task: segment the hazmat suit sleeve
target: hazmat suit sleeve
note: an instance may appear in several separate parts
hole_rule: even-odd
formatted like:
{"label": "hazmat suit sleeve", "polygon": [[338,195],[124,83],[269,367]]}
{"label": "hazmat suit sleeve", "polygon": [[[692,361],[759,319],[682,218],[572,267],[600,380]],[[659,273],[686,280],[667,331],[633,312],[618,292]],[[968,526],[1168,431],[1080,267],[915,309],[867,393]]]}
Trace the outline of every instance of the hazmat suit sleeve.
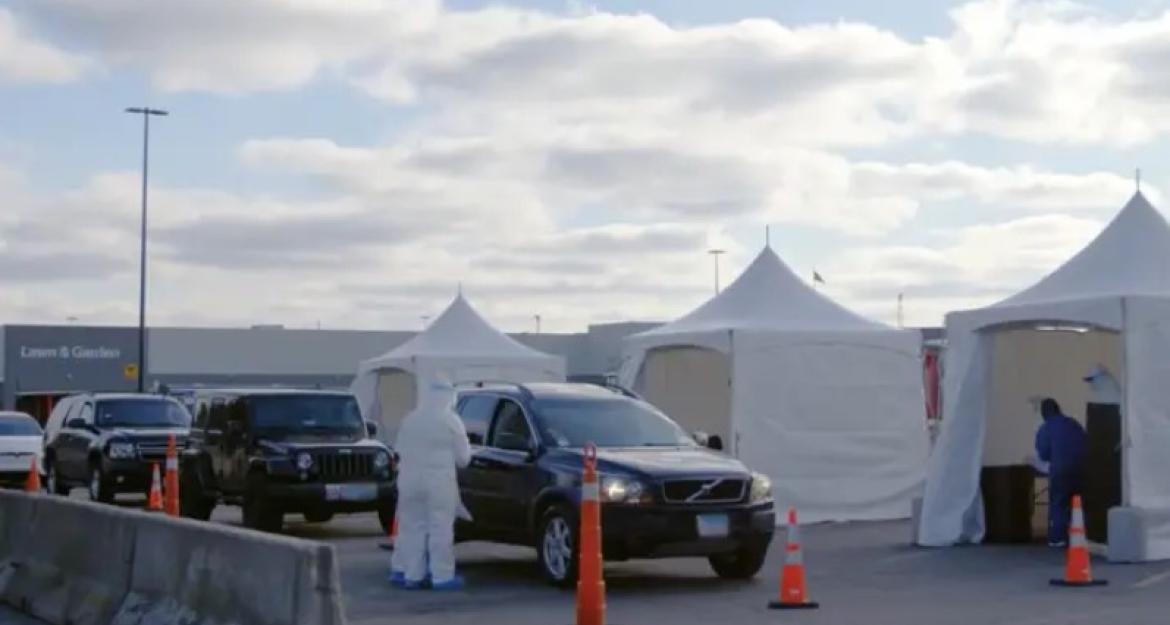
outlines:
{"label": "hazmat suit sleeve", "polygon": [[471,450],[469,440],[465,428],[461,419],[456,415],[452,414],[452,453],[457,467],[462,469],[469,465],[471,458]]}

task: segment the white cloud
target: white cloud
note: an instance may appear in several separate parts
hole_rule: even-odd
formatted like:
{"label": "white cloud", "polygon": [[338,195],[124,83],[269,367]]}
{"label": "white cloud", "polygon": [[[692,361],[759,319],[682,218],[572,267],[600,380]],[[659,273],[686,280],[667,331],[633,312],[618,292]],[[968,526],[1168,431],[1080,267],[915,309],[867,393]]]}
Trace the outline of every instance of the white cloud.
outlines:
{"label": "white cloud", "polygon": [[0,7],[0,83],[8,82],[17,83],[61,83],[76,79],[89,65],[88,61],[82,57],[62,50],[33,38],[10,10]]}

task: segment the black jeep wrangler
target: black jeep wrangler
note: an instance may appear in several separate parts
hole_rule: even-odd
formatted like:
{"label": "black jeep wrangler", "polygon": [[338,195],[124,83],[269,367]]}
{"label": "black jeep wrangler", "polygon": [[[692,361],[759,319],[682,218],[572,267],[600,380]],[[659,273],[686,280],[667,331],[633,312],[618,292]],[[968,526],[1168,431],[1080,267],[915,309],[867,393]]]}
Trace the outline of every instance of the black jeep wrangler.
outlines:
{"label": "black jeep wrangler", "polygon": [[180,459],[180,505],[183,516],[207,520],[218,503],[242,506],[245,526],[269,532],[280,531],[285,513],[301,513],[309,523],[327,523],[335,514],[376,511],[385,531],[390,531],[396,503],[394,454],[387,446],[373,439],[377,428],[362,420],[356,400],[349,393],[266,389],[262,390],[199,390],[194,399],[194,419],[189,444]]}

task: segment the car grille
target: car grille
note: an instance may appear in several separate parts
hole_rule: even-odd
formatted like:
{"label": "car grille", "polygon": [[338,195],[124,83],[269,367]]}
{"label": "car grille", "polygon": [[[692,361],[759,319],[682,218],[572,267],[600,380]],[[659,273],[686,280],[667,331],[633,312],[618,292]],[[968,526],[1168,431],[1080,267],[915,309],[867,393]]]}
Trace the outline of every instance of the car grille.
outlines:
{"label": "car grille", "polygon": [[665,501],[672,503],[694,503],[701,504],[734,503],[741,501],[744,497],[747,481],[739,478],[712,478],[708,479],[692,479],[668,481],[663,484],[663,492]]}
{"label": "car grille", "polygon": [[374,460],[373,454],[345,454],[333,452],[318,452],[313,454],[314,465],[321,479],[327,481],[347,481],[369,479],[375,477]]}
{"label": "car grille", "polygon": [[[136,444],[139,456],[143,460],[149,462],[157,462],[161,463],[165,461],[168,445],[168,443],[166,439],[162,440],[141,441]],[[176,451],[180,451],[184,448],[185,440],[181,439],[176,439]]]}

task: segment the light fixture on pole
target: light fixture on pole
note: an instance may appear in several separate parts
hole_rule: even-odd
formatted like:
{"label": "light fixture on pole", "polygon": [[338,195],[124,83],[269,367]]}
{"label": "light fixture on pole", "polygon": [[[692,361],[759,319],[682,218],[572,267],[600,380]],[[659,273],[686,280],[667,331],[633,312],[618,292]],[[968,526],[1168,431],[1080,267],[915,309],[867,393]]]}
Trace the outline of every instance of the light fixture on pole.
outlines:
{"label": "light fixture on pole", "polygon": [[149,121],[152,116],[168,116],[168,111],[143,107],[132,107],[125,109],[126,113],[143,115],[143,149],[141,205],[140,245],[139,308],[138,344],[137,391],[141,394],[145,389],[144,378],[146,367],[146,335],[145,328],[147,241],[148,172],[149,152]]}
{"label": "light fixture on pole", "polygon": [[714,276],[715,292],[717,295],[720,291],[719,257],[726,253],[726,250],[716,248],[708,250],[708,254],[712,256],[714,267]]}

